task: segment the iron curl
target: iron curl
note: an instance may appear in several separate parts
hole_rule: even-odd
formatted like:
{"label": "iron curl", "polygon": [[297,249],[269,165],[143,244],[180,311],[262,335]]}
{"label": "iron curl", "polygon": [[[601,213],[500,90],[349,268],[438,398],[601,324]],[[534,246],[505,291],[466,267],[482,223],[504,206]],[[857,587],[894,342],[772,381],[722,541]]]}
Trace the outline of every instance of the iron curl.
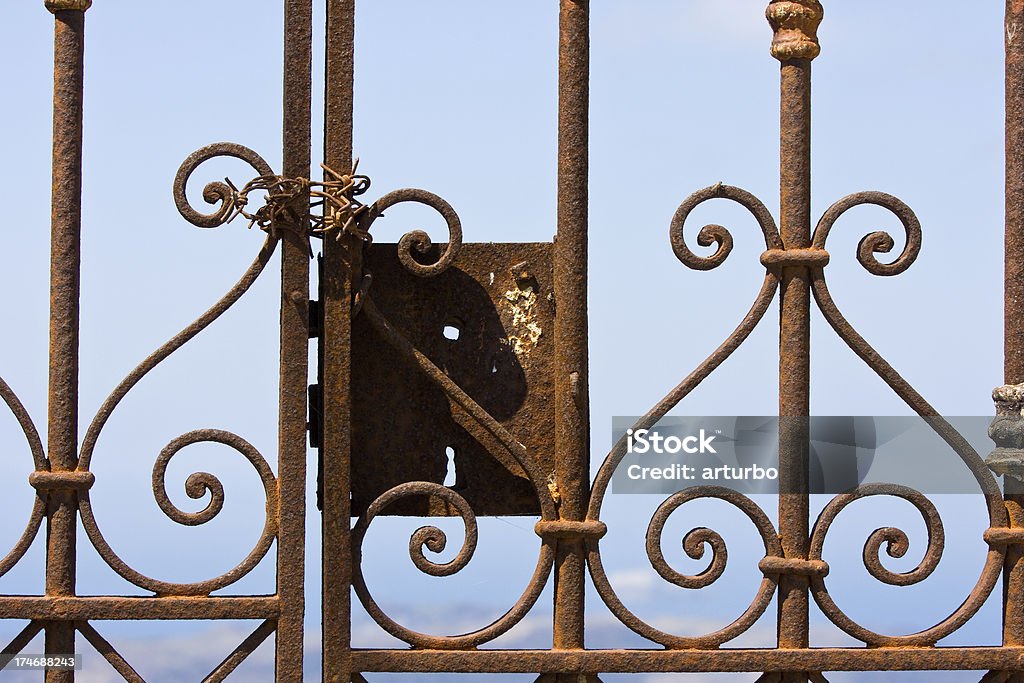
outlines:
{"label": "iron curl", "polygon": [[882,231],[872,232],[862,238],[858,245],[857,259],[860,264],[872,274],[880,276],[890,276],[902,273],[912,265],[918,256],[921,248],[922,234],[920,222],[911,208],[901,200],[892,195],[875,191],[866,191],[849,195],[836,202],[825,212],[815,229],[812,238],[813,248],[824,250],[827,239],[834,224],[845,212],[857,206],[867,204],[878,206],[890,211],[898,218],[904,227],[906,240],[903,250],[895,260],[889,263],[881,263],[875,255],[891,253],[895,245],[894,239],[889,233]]}
{"label": "iron curl", "polygon": [[[661,549],[664,527],[669,517],[682,505],[697,499],[717,499],[735,506],[753,522],[763,542],[766,557],[782,558],[783,554],[778,536],[770,519],[751,499],[734,490],[715,486],[695,486],[673,494],[660,505],[652,518],[646,534],[646,552],[653,568],[665,580],[682,588],[699,589],[711,585],[723,575],[727,562],[727,549],[724,539],[716,531],[703,527],[692,529],[683,537],[683,550],[691,559],[700,560],[709,546],[713,554],[708,567],[697,575],[685,575],[669,566]],[[765,572],[753,601],[746,610],[730,624],[714,632],[698,636],[683,636],[667,633],[645,622],[625,606],[614,591],[604,568],[598,539],[587,539],[588,562],[595,587],[605,604],[622,623],[641,636],[670,648],[715,648],[748,630],[760,617],[771,602],[777,583],[773,575]]]}
{"label": "iron curl", "polygon": [[267,461],[251,444],[236,434],[220,430],[206,429],[192,431],[178,437],[163,448],[154,464],[152,479],[154,496],[161,510],[171,519],[180,525],[195,526],[204,524],[215,518],[223,508],[225,492],[222,482],[214,475],[208,472],[195,472],[186,479],[185,492],[192,499],[201,501],[208,493],[210,498],[206,507],[201,511],[190,513],[182,511],[170,501],[166,488],[166,470],[171,459],[186,447],[200,443],[217,443],[228,446],[246,458],[258,473],[268,501],[268,511],[277,507],[273,492],[276,479]]}
{"label": "iron curl", "polygon": [[200,499],[209,494],[211,499],[203,510],[193,513],[184,512],[171,503],[167,495],[165,483],[167,466],[172,457],[189,445],[206,442],[219,443],[230,447],[245,457],[252,465],[260,478],[266,498],[265,521],[261,536],[244,560],[227,572],[212,579],[189,583],[166,582],[144,575],[129,566],[111,547],[98,527],[88,493],[83,493],[80,502],[80,512],[84,529],[100,556],[114,571],[133,584],[162,596],[208,595],[237,581],[252,571],[268,553],[278,532],[278,512],[279,504],[276,478],[266,460],[254,446],[236,434],[221,430],[205,429],[184,433],[163,448],[155,463],[152,478],[154,496],[161,510],[172,520],[185,526],[197,526],[209,522],[220,513],[224,502],[224,487],[218,478],[207,472],[194,473],[187,478],[185,489],[188,496],[194,499]]}
{"label": "iron curl", "polygon": [[507,612],[489,625],[475,631],[453,636],[442,636],[419,633],[399,624],[385,613],[371,595],[362,570],[363,543],[371,522],[389,506],[401,499],[414,496],[436,496],[452,506],[462,520],[465,528],[465,538],[459,551],[451,561],[441,564],[426,557],[424,548],[434,553],[441,553],[447,545],[447,535],[440,529],[433,526],[420,527],[410,536],[409,553],[414,565],[422,572],[435,577],[448,577],[460,572],[471,560],[477,547],[478,531],[476,517],[468,502],[454,490],[433,482],[415,481],[401,484],[390,489],[373,501],[352,530],[352,586],[367,612],[385,631],[415,647],[438,649],[462,649],[476,647],[506,632],[525,617],[540,595],[550,573],[554,558],[553,543],[542,541],[540,557],[527,587],[515,605]]}
{"label": "iron curl", "polygon": [[384,509],[395,502],[406,497],[426,495],[436,496],[456,509],[465,526],[465,539],[459,552],[453,560],[444,564],[435,563],[426,557],[423,549],[427,548],[434,553],[442,553],[447,545],[447,537],[444,531],[434,526],[422,526],[411,535],[409,547],[410,557],[417,569],[427,574],[440,577],[454,575],[466,567],[475,553],[478,537],[478,527],[475,515],[465,498],[450,488],[430,482],[410,482],[395,487],[386,492],[373,502],[357,526],[365,528]]}
{"label": "iron curl", "polygon": [[423,264],[415,258],[414,252],[422,256],[428,254],[432,246],[432,242],[428,234],[422,230],[413,230],[406,233],[400,238],[398,245],[398,257],[405,268],[419,277],[433,277],[443,272],[451,266],[461,249],[463,236],[461,222],[453,207],[445,200],[438,195],[422,189],[406,188],[387,193],[369,207],[361,220],[361,229],[367,232],[374,221],[383,215],[385,210],[401,203],[416,203],[428,206],[438,212],[446,222],[449,233],[449,239],[437,261],[431,264]]}
{"label": "iron curl", "polygon": [[[903,530],[893,527],[878,528],[868,537],[863,550],[864,565],[871,576],[888,585],[907,586],[919,583],[930,576],[942,558],[945,538],[940,517],[934,505],[921,493],[908,487],[894,484],[867,484],[835,497],[822,511],[812,530],[809,557],[812,561],[821,559],[825,539],[832,523],[841,511],[857,500],[875,496],[892,496],[910,503],[921,515],[926,526],[928,541],[923,558],[914,569],[902,573],[890,571],[881,564],[882,545],[891,558],[903,557],[909,549],[909,538]],[[823,613],[836,625],[850,635],[873,647],[930,646],[958,629],[976,614],[993,590],[1001,572],[1004,555],[1000,549],[990,548],[980,577],[968,596],[949,616],[929,628],[906,635],[890,635],[877,633],[854,621],[832,599],[823,576],[810,576],[810,591]],[[1005,510],[1000,514],[992,514],[993,524],[1005,522]]]}
{"label": "iron curl", "polygon": [[203,198],[206,203],[219,206],[211,213],[203,213],[192,207],[186,195],[187,184],[192,174],[205,162],[218,157],[232,157],[246,162],[254,169],[260,177],[272,176],[273,172],[270,166],[258,153],[247,147],[238,144],[222,142],[205,146],[188,156],[177,171],[173,185],[173,193],[175,204],[179,212],[189,223],[202,228],[213,228],[218,227],[229,221],[241,207],[238,202],[240,196],[237,189],[226,180],[210,182],[204,187]]}
{"label": "iron curl", "polygon": [[887,496],[899,498],[911,504],[921,516],[926,526],[928,541],[923,559],[912,571],[901,573],[893,572],[883,566],[881,558],[882,545],[890,558],[904,557],[910,546],[909,538],[903,530],[895,527],[878,528],[870,534],[864,546],[862,555],[865,567],[871,576],[887,585],[904,586],[916,584],[930,576],[941,560],[945,541],[944,528],[939,514],[933,503],[921,493],[908,487],[894,484],[867,484],[833,498],[821,512],[812,532],[810,554],[811,559],[821,559],[825,537],[837,516],[847,507],[855,501],[874,496]]}
{"label": "iron curl", "polygon": [[719,183],[693,193],[680,205],[673,217],[670,227],[670,239],[673,250],[678,259],[689,268],[697,270],[711,270],[722,264],[733,250],[733,237],[726,227],[716,224],[705,225],[697,235],[697,244],[702,247],[717,246],[716,251],[709,256],[700,256],[694,253],[685,242],[684,225],[691,212],[699,205],[713,199],[728,199],[741,205],[753,215],[762,231],[767,249],[782,249],[783,245],[775,222],[770,212],[759,199],[750,193],[739,188]]}
{"label": "iron curl", "polygon": [[774,537],[774,529],[764,513],[745,497],[734,491],[716,487],[692,488],[674,494],[661,504],[650,522],[646,536],[646,550],[652,566],[662,578],[682,588],[699,589],[712,584],[720,578],[726,567],[728,555],[726,544],[721,535],[712,529],[701,527],[690,530],[683,538],[682,547],[687,556],[695,560],[701,560],[707,547],[712,550],[711,562],[705,570],[696,575],[686,575],[678,572],[669,566],[661,549],[664,527],[672,513],[686,503],[699,498],[716,498],[730,503],[745,513],[757,527],[763,538],[768,539]]}

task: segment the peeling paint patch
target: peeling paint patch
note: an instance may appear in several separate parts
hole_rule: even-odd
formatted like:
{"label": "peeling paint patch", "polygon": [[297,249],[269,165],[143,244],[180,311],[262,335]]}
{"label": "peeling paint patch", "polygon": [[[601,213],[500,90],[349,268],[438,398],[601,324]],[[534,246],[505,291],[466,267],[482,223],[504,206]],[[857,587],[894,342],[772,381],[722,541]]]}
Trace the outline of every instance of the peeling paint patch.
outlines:
{"label": "peeling paint patch", "polygon": [[532,286],[508,290],[504,295],[512,315],[512,330],[506,340],[509,346],[521,361],[525,360],[536,346],[543,333],[542,329],[537,322],[534,308],[537,302],[537,295]]}

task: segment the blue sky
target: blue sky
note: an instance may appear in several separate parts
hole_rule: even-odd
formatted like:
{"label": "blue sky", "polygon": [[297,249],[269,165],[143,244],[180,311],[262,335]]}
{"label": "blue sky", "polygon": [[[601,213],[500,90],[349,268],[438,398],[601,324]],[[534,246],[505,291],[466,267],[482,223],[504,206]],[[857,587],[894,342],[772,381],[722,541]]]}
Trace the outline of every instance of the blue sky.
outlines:
{"label": "blue sky", "polygon": [[[762,277],[758,229],[743,212],[717,201],[691,217],[690,245],[698,225],[714,221],[731,227],[737,248],[723,267],[707,273],[689,271],[673,257],[666,234],[673,211],[690,192],[721,180],[748,189],[778,211],[778,82],[762,0],[642,0],[620,4],[595,0],[593,10],[591,177],[591,393],[595,468],[610,447],[611,416],[643,413],[723,339],[747,310]],[[847,193],[874,188],[895,194],[915,209],[924,229],[924,246],[918,262],[900,278],[872,277],[855,262],[855,244],[869,231],[898,228],[896,219],[872,208],[854,210],[838,224],[830,241],[829,283],[845,315],[938,410],[951,415],[989,415],[991,388],[1001,383],[1002,103],[1002,20],[1000,3],[831,1],[820,31],[822,54],[814,65],[814,216]],[[223,294],[251,261],[262,239],[238,222],[216,230],[199,230],[181,221],[171,202],[170,182],[181,160],[205,143],[226,140],[250,146],[280,168],[280,3],[184,0],[174,4],[98,0],[88,14],[82,311],[82,429],[108,392],[135,364]],[[423,187],[444,197],[460,212],[467,241],[545,241],[554,234],[557,3],[376,0],[359,5],[355,150],[374,183],[369,199],[401,186]],[[94,508],[107,537],[129,563],[158,578],[200,579],[230,568],[247,553],[262,526],[260,484],[229,452],[198,448],[182,454],[167,476],[172,498],[187,507],[180,482],[199,467],[213,467],[229,491],[223,515],[204,527],[185,529],[162,517],[148,490],[152,460],[170,438],[201,425],[238,431],[272,460],[276,444],[277,306],[273,266],[239,305],[140,384],[109,424],[95,456]],[[52,20],[40,1],[20,0],[0,7],[0,56],[5,68],[0,157],[5,162],[4,335],[0,336],[0,373],[18,392],[42,430],[45,424],[46,339]],[[448,605],[438,632],[458,628],[452,620],[502,613],[521,588],[537,555],[530,519],[484,520],[476,559],[460,576],[440,581],[418,575],[404,550],[411,522],[385,520],[370,541],[382,603],[426,628],[428,607]],[[879,504],[851,523],[849,548],[839,542],[830,587],[875,627],[899,632],[929,626],[957,605],[973,584],[982,555],[980,503],[953,496],[941,502],[949,537],[944,564],[925,584],[897,593],[870,580],[856,558],[872,526],[900,519],[918,545],[892,567],[911,568],[923,543],[919,521],[898,505]],[[658,500],[610,495],[606,563],[640,614],[686,631],[728,622],[745,607],[756,573],[751,530],[712,505],[696,506],[685,520],[731,531],[729,574],[699,595],[664,584],[642,555],[642,533]],[[678,408],[681,415],[761,415],[776,412],[777,317],[774,308],[741,350]],[[909,411],[816,317],[813,326],[812,408],[818,414],[904,414]],[[139,652],[181,652],[190,641],[227,653],[229,625],[100,625],[109,638]],[[8,477],[0,491],[13,520],[27,515],[32,495],[23,482],[32,465],[12,418],[0,417]],[[308,526],[310,681],[317,675],[319,521],[312,506]],[[83,594],[129,590],[82,542],[79,589]],[[40,592],[42,544],[38,542],[23,565],[0,580],[0,592]],[[592,645],[640,644],[591,597]],[[379,223],[378,241],[392,241],[415,220],[443,240],[440,220],[411,209]],[[506,643],[545,647],[548,595]],[[993,599],[955,642],[994,642],[998,635],[998,607]],[[266,591],[273,583],[273,563],[267,562],[236,589]],[[772,644],[772,611],[738,644]],[[203,167],[204,181],[228,174],[244,183],[250,170],[227,163]],[[359,644],[386,643],[376,626],[357,614]],[[818,616],[815,643],[848,642]],[[0,547],[9,547],[23,528],[14,522],[0,526]],[[321,82],[316,80],[313,130],[318,130]],[[676,549],[670,562],[699,569]],[[81,680],[109,681],[101,666]]]}

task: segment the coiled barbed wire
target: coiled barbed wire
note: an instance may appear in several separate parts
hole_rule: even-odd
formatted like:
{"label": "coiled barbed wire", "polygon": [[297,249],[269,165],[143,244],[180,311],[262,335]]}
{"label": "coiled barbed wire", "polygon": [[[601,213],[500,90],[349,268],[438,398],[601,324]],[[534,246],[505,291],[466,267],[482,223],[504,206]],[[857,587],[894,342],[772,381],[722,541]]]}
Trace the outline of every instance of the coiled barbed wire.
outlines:
{"label": "coiled barbed wire", "polygon": [[[373,240],[369,232],[362,227],[360,219],[368,207],[355,198],[369,190],[371,182],[368,176],[356,173],[358,159],[350,173],[340,173],[321,163],[321,167],[325,173],[324,181],[314,181],[307,178],[291,178],[280,175],[260,175],[239,188],[226,178],[225,182],[231,190],[230,209],[223,223],[229,223],[241,216],[249,221],[248,229],[256,226],[268,233],[287,226],[306,227],[300,234],[308,238],[314,236],[322,238],[333,231],[351,235],[368,244]],[[247,211],[250,192],[267,191],[264,205],[254,212]],[[297,210],[299,198],[309,197],[310,201],[300,203],[306,209],[303,216]]]}

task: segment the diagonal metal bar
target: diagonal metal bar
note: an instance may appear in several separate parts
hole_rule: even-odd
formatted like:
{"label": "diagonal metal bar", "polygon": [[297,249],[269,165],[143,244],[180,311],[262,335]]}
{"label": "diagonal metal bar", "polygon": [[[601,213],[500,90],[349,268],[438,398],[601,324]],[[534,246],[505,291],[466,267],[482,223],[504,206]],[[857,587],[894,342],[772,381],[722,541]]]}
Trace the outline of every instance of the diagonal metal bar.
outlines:
{"label": "diagonal metal bar", "polygon": [[[267,619],[238,645],[212,672],[202,679],[202,683],[218,683],[226,678],[231,673],[269,637],[276,629],[276,623]],[[282,665],[279,653],[276,664],[279,671]],[[299,659],[299,668],[301,674],[301,659]]]}
{"label": "diagonal metal bar", "polygon": [[102,635],[97,632],[89,622],[85,621],[75,622],[75,627],[108,663],[129,683],[145,683],[145,681]]}
{"label": "diagonal metal bar", "polygon": [[[750,335],[763,319],[778,290],[778,279],[769,273],[765,278],[755,300],[745,316],[724,342],[718,347],[651,409],[633,426],[634,430],[652,427],[730,357]],[[593,520],[599,519],[604,495],[615,469],[627,452],[627,437],[623,436],[606,457],[594,481],[587,518]]]}
{"label": "diagonal metal bar", "polygon": [[43,622],[36,620],[32,620],[8,644],[0,653],[5,656],[12,656],[17,654],[23,650],[42,630],[44,626]]}
{"label": "diagonal metal bar", "polygon": [[812,276],[812,290],[817,306],[830,326],[855,354],[859,357],[911,408],[920,416],[929,418],[929,424],[961,457],[978,480],[993,519],[1001,525],[1007,525],[1007,515],[999,500],[1000,494],[997,483],[989,476],[988,469],[972,445],[947,422],[926,399],[917,392],[853,327],[838,308],[831,296],[824,278],[820,271]]}
{"label": "diagonal metal bar", "polygon": [[[411,344],[398,329],[394,328],[374,304],[371,297],[365,296],[362,311],[369,319],[377,332],[398,351],[417,364],[423,372],[440,386],[456,404],[473,418],[499,442],[523,469],[536,488],[542,486],[545,479],[534,460],[522,445],[498,422],[428,358]],[[552,498],[548,495],[538,495],[543,518],[550,520],[557,516]]]}
{"label": "diagonal metal bar", "polygon": [[227,293],[202,314],[136,366],[119,384],[105,400],[91,422],[83,440],[78,468],[82,470],[88,470],[99,437],[107,421],[121,401],[145,376],[164,360],[212,324],[246,294],[263,272],[273,256],[279,240],[268,235],[253,262]]}

